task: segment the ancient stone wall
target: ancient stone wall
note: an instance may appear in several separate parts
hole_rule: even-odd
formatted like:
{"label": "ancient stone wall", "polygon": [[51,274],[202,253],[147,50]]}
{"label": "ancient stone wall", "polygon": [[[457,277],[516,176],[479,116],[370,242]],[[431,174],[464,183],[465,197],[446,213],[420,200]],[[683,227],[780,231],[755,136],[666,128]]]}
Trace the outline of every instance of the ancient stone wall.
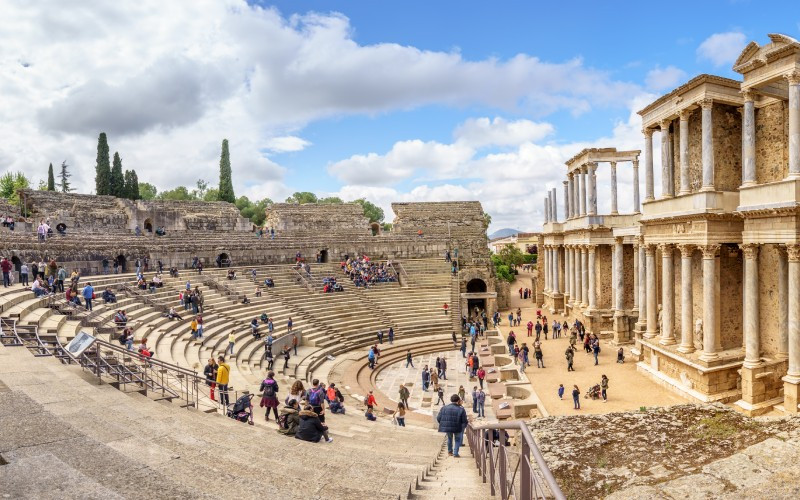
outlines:
{"label": "ancient stone wall", "polygon": [[735,247],[723,246],[720,251],[719,261],[720,269],[719,297],[720,301],[720,325],[719,332],[723,350],[743,347],[743,273],[742,262],[743,258],[740,251]]}
{"label": "ancient stone wall", "polygon": [[634,277],[635,269],[633,265],[634,261],[634,249],[633,245],[623,245],[623,269],[624,291],[624,310],[632,309],[634,305]]}
{"label": "ancient stone wall", "polygon": [[58,224],[64,224],[69,232],[73,231],[84,232],[94,231],[115,232],[127,231],[129,217],[113,196],[101,196],[33,190],[24,190],[20,192],[25,206],[25,211],[35,223],[34,228],[41,218],[50,221],[51,228],[55,229]]}
{"label": "ancient stone wall", "polygon": [[248,231],[252,230],[250,221],[241,216],[235,205],[227,202],[175,201],[148,201],[138,200],[134,202],[122,199],[117,199],[118,203],[123,206],[130,219],[129,229],[133,230],[138,225],[142,231],[153,231],[160,226],[169,231]]}
{"label": "ancient stone wall", "polygon": [[596,304],[598,309],[610,309],[612,302],[612,283],[613,279],[612,270],[612,253],[613,247],[609,245],[598,245],[596,248],[595,262],[596,268]]}
{"label": "ancient stone wall", "polygon": [[452,246],[459,248],[459,254],[469,258],[487,259],[489,253],[487,245],[486,229],[482,206],[478,201],[467,201],[463,202],[430,202],[408,203],[393,203],[392,207],[395,214],[392,232],[401,235],[417,235],[421,229],[424,239],[428,237],[449,239],[453,242]]}
{"label": "ancient stone wall", "polygon": [[288,235],[354,234],[359,235],[368,235],[372,234],[369,222],[364,215],[362,206],[356,203],[332,204],[322,204],[314,203],[304,204],[276,203],[267,208],[265,226],[273,229],[278,233]]}
{"label": "ancient stone wall", "polygon": [[742,183],[742,120],[741,115],[733,106],[715,103],[712,109],[714,160],[714,180],[716,189],[726,191],[736,191]]}
{"label": "ancient stone wall", "polygon": [[788,107],[784,101],[779,101],[767,106],[757,109],[755,114],[757,183],[768,183],[784,179],[788,173]]}
{"label": "ancient stone wall", "polygon": [[766,356],[773,356],[779,352],[781,331],[787,325],[782,325],[778,319],[782,317],[779,307],[778,274],[779,270],[779,252],[775,245],[762,245],[758,254],[759,300],[759,330],[762,354]]}

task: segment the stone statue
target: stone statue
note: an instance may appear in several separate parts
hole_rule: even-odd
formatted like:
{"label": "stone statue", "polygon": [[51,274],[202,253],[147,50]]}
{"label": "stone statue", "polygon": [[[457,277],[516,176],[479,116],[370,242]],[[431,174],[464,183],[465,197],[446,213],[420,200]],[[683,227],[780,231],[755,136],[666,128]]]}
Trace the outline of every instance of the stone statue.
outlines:
{"label": "stone statue", "polygon": [[695,323],[694,334],[694,345],[696,350],[703,350],[703,324],[702,319],[697,319]]}
{"label": "stone statue", "polygon": [[658,309],[658,327],[659,333],[663,335],[663,311],[661,306],[659,306]]}

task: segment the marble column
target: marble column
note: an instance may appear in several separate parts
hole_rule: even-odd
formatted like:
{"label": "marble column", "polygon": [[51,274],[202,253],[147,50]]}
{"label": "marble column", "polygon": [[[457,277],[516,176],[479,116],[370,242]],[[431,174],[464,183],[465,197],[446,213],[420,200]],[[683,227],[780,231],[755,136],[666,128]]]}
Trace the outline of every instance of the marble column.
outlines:
{"label": "marble column", "polygon": [[581,301],[581,291],[583,287],[582,281],[583,279],[583,261],[581,255],[581,250],[580,245],[577,245],[575,249],[575,254],[576,264],[575,268],[576,276],[576,286],[574,302],[575,306],[579,308]]}
{"label": "marble column", "polygon": [[566,181],[562,181],[563,187],[563,193],[564,199],[563,197],[564,220],[568,220],[570,217],[569,196],[568,195],[568,181],[564,180]]}
{"label": "marble column", "polygon": [[580,174],[580,191],[579,195],[580,207],[580,212],[583,217],[587,214],[587,183],[586,172],[585,167],[581,167]]}
{"label": "marble column", "polygon": [[624,295],[624,273],[623,256],[624,254],[623,237],[616,237],[614,247],[614,256],[615,268],[614,272],[615,294],[615,307],[614,316],[624,316],[625,312]]}
{"label": "marble column", "polygon": [[676,343],[674,331],[674,279],[673,252],[674,248],[672,244],[661,244],[662,258],[662,312],[661,325],[662,331],[659,343],[663,345],[672,345]]}
{"label": "marble column", "polygon": [[553,222],[558,222],[558,214],[557,193],[557,189],[552,187],[551,194],[552,210],[552,214]]}
{"label": "marble column", "polygon": [[597,163],[592,162],[588,164],[588,187],[587,191],[588,203],[588,215],[597,215],[597,204],[596,175]]}
{"label": "marble column", "polygon": [[596,308],[596,272],[595,268],[596,252],[596,245],[588,245],[588,306],[590,311],[594,311]]}
{"label": "marble column", "polygon": [[659,325],[657,319],[658,314],[657,305],[657,289],[656,266],[656,246],[651,244],[645,245],[646,265],[646,331],[644,335],[645,338],[655,338],[658,334]]}
{"label": "marble column", "polygon": [[555,245],[552,250],[553,254],[553,290],[555,295],[559,295],[561,293],[560,276],[560,251],[559,246]]}
{"label": "marble column", "polygon": [[572,217],[575,218],[579,216],[580,212],[580,208],[578,199],[579,183],[579,176],[576,171],[572,171],[570,175],[571,175],[571,194],[570,192],[572,207]]}
{"label": "marble column", "polygon": [[717,254],[720,248],[720,244],[713,244],[700,247],[703,253],[703,352],[700,356],[701,360],[708,362],[717,360],[719,356],[717,352],[718,333],[717,324],[717,311],[719,288],[719,284],[717,280]]}
{"label": "marble column", "polygon": [[588,276],[589,272],[588,267],[588,245],[583,245],[581,249],[582,267],[581,269],[582,273],[582,277],[581,282],[582,286],[581,291],[581,304],[584,308],[588,306]]}
{"label": "marble column", "polygon": [[645,141],[645,202],[654,200],[654,176],[653,143],[653,136],[654,130],[649,128],[643,130]]}
{"label": "marble column", "polygon": [[670,120],[664,120],[660,122],[661,134],[662,187],[661,198],[671,198],[674,194],[672,190],[671,154],[669,131],[670,124]]}
{"label": "marble column", "polygon": [[640,213],[640,199],[639,176],[639,164],[638,160],[633,160],[632,164],[633,172],[633,201],[634,205],[633,212],[636,213]]}
{"label": "marble column", "polygon": [[800,71],[793,71],[786,77],[789,87],[788,97],[789,115],[788,137],[789,141],[789,178],[800,178]]}
{"label": "marble column", "polygon": [[638,269],[639,285],[638,291],[639,299],[639,322],[646,324],[649,308],[647,296],[647,267],[649,264],[646,254],[646,246],[643,237],[640,237],[639,242],[639,247],[638,251],[639,255],[639,265]]}
{"label": "marble column", "polygon": [[571,255],[572,261],[571,265],[572,275],[572,285],[571,302],[575,304],[579,303],[579,283],[580,265],[578,257],[578,252],[577,248],[573,245],[571,249]]}
{"label": "marble column", "polygon": [[701,117],[702,121],[701,129],[702,145],[702,184],[701,191],[715,191],[714,180],[714,160],[713,137],[713,126],[712,121],[713,99],[703,99],[700,103],[702,111]]}
{"label": "marble column", "polygon": [[796,379],[800,380],[800,245],[792,244],[787,246],[788,258],[788,295],[789,299],[788,308],[788,369],[787,376]]}
{"label": "marble column", "polygon": [[687,194],[691,192],[689,162],[689,125],[688,121],[691,114],[690,110],[684,109],[679,112],[679,144],[680,166],[680,190],[679,194]]}
{"label": "marble column", "polygon": [[544,222],[549,224],[550,220],[550,209],[549,196],[546,196],[544,200]]}
{"label": "marble column", "polygon": [[744,313],[745,321],[743,326],[745,341],[745,357],[743,367],[754,368],[761,365],[760,352],[759,321],[758,260],[759,244],[744,244],[742,248],[745,260],[744,306]]}
{"label": "marble column", "polygon": [[779,334],[779,344],[777,350],[776,357],[780,359],[788,359],[788,344],[789,340],[788,333],[788,275],[789,271],[787,253],[786,248],[782,246],[776,246],[778,257],[777,277],[778,299],[778,325],[787,325],[786,327],[778,328]]}
{"label": "marble column", "polygon": [[741,92],[744,99],[744,103],[742,117],[743,121],[742,128],[742,147],[743,169],[743,177],[742,181],[744,186],[754,185],[756,182],[756,160],[755,162],[756,151],[754,93],[753,89],[746,89]]}
{"label": "marble column", "polygon": [[568,297],[572,297],[571,279],[571,275],[572,271],[571,268],[570,249],[568,245],[564,245],[564,265],[565,269],[564,278],[565,276],[564,285],[564,289],[565,296],[564,300],[565,308],[568,303]]}
{"label": "marble column", "polygon": [[639,305],[639,269],[640,265],[639,256],[639,247],[638,240],[635,240],[636,242],[633,247],[633,309],[638,311]]}
{"label": "marble column", "polygon": [[617,166],[616,162],[610,162],[611,176],[611,215],[618,215],[617,184]]}
{"label": "marble column", "polygon": [[677,351],[684,353],[690,353],[695,352],[693,336],[694,327],[693,308],[692,257],[695,247],[689,244],[681,244],[679,247],[681,254],[681,341]]}

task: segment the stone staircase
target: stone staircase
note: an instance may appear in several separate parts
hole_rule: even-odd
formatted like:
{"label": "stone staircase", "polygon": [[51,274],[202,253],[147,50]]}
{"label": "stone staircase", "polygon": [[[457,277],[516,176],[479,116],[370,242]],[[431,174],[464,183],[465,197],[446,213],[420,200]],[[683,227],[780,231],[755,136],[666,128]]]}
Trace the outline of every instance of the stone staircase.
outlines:
{"label": "stone staircase", "polygon": [[471,450],[465,440],[460,451],[460,458],[447,457],[446,444],[442,447],[428,472],[417,482],[409,498],[416,499],[457,500],[484,500],[491,497],[489,483],[483,483],[477,471],[474,459]]}

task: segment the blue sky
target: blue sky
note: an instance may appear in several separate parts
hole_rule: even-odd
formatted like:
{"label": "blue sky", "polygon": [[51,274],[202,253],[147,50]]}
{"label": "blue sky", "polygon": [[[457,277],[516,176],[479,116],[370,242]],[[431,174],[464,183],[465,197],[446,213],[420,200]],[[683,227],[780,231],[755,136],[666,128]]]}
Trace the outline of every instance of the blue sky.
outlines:
{"label": "blue sky", "polygon": [[736,78],[730,64],[747,41],[767,42],[766,33],[779,32],[800,38],[800,10],[795,2],[716,1],[631,2],[309,1],[245,2],[241,0],[102,2],[77,8],[58,8],[12,0],[0,0],[0,9],[10,21],[0,35],[0,70],[8,77],[0,81],[0,131],[6,139],[0,146],[0,170],[23,170],[38,178],[42,163],[67,161],[74,166],[76,184],[85,192],[91,191],[97,133],[107,131],[112,150],[119,150],[125,166],[162,189],[193,184],[197,177],[215,181],[221,138],[230,138],[236,194],[281,200],[297,189],[373,200],[388,209],[391,201],[479,199],[493,218],[493,229],[509,226],[531,231],[541,226],[544,189],[561,186],[564,161],[585,146],[641,147],[637,109],[692,77],[705,72]]}

